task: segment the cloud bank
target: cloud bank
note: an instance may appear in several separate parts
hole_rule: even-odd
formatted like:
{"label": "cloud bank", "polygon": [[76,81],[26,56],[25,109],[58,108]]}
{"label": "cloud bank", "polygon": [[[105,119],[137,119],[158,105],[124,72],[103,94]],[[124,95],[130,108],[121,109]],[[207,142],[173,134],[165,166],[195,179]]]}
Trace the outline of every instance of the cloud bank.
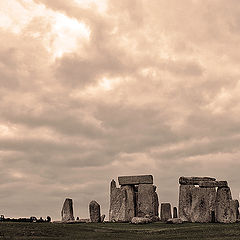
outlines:
{"label": "cloud bank", "polygon": [[75,216],[88,217],[88,203],[94,199],[100,203],[104,214],[108,214],[110,180],[120,175],[141,174],[153,174],[158,190],[160,201],[177,205],[178,189],[178,177],[184,175],[206,175],[229,181],[234,197],[238,199],[239,189],[239,176],[240,104],[239,62],[240,56],[237,50],[240,28],[239,22],[240,8],[237,0],[186,0],[182,2],[175,0],[113,0],[109,1],[53,0],[3,0],[0,4],[0,41],[0,172],[1,176],[0,191],[1,213],[7,216],[50,216],[59,220],[61,207],[65,197],[74,198]]}

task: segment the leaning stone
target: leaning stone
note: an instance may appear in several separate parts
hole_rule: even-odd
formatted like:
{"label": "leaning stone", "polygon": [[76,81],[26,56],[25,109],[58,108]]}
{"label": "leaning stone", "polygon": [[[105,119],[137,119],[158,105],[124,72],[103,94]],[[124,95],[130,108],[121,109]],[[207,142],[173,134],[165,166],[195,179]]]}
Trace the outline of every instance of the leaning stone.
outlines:
{"label": "leaning stone", "polygon": [[151,220],[151,219],[143,217],[133,217],[131,221],[132,224],[145,224],[153,222]]}
{"label": "leaning stone", "polygon": [[174,207],[173,210],[173,218],[178,218],[177,211],[177,207]]}
{"label": "leaning stone", "polygon": [[231,223],[236,222],[237,218],[237,202],[233,200],[232,199],[231,191],[229,187],[224,187],[226,188],[218,188],[217,192],[216,203],[216,221],[222,223]]}
{"label": "leaning stone", "polygon": [[147,184],[153,184],[153,176],[151,175],[140,175],[138,176],[122,176],[118,177],[119,185],[130,185]]}
{"label": "leaning stone", "polygon": [[148,215],[151,217],[155,215],[156,209],[155,203],[156,199],[155,199],[156,197],[154,189],[154,186],[150,184],[140,184],[138,188],[138,194],[137,211],[138,211],[137,214],[138,217],[143,217],[147,215]]}
{"label": "leaning stone", "polygon": [[200,182],[205,181],[213,181],[217,180],[215,178],[207,177],[180,177],[179,180],[179,184],[184,185],[199,185]]}
{"label": "leaning stone", "polygon": [[172,218],[171,208],[171,204],[169,203],[162,203],[161,206],[161,221],[165,222],[169,219]]}
{"label": "leaning stone", "polygon": [[100,222],[104,222],[105,216],[104,214],[102,215],[101,216]]}
{"label": "leaning stone", "polygon": [[199,182],[199,187],[205,188],[220,187],[228,187],[228,185],[227,181],[203,181]]}
{"label": "leaning stone", "polygon": [[170,224],[179,224],[183,223],[182,219],[178,218],[171,218],[167,220],[167,223]]}
{"label": "leaning stone", "polygon": [[89,209],[90,217],[91,222],[92,222],[96,223],[101,221],[100,206],[96,201],[91,201],[89,205]]}
{"label": "leaning stone", "polygon": [[62,221],[72,221],[74,220],[73,211],[73,203],[72,199],[66,198],[64,203],[63,206],[61,213],[62,219]]}

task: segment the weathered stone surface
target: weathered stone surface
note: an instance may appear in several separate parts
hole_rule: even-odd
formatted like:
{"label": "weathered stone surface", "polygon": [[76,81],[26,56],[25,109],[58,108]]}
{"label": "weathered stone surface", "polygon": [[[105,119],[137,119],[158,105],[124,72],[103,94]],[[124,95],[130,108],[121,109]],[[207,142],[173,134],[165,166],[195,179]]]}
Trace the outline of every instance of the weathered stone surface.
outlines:
{"label": "weathered stone surface", "polygon": [[102,216],[101,214],[100,222],[104,222],[105,216],[105,214],[103,214]]}
{"label": "weathered stone surface", "polygon": [[173,218],[178,218],[177,209],[177,207],[174,207],[173,210]]}
{"label": "weathered stone surface", "polygon": [[180,217],[183,221],[194,222],[211,222],[212,220],[212,211],[215,211],[215,206],[216,192],[215,188],[204,188],[196,187],[192,185],[180,185],[179,196],[179,219]]}
{"label": "weathered stone surface", "polygon": [[207,177],[180,177],[179,180],[179,184],[184,185],[199,185],[200,182],[207,181],[213,181],[217,180],[215,178]]}
{"label": "weathered stone surface", "polygon": [[167,220],[172,218],[171,208],[171,204],[169,203],[162,203],[161,206],[161,221],[166,222]]}
{"label": "weathered stone surface", "polygon": [[131,220],[135,215],[135,199],[134,186],[126,185],[128,186],[122,186],[121,188],[117,188],[116,185],[116,181],[112,180],[110,188],[110,206],[109,217],[109,221],[120,222],[127,222]]}
{"label": "weathered stone surface", "polygon": [[178,206],[179,214],[179,218],[180,218],[184,221],[192,222],[191,221],[192,208],[191,210],[192,203],[192,192],[195,187],[192,185],[180,185],[179,190],[179,208]]}
{"label": "weathered stone surface", "polygon": [[151,219],[144,217],[133,217],[131,221],[131,223],[136,224],[145,224],[153,222],[151,220]]}
{"label": "weathered stone surface", "polygon": [[169,224],[179,224],[183,223],[182,219],[178,218],[170,218],[172,219],[168,219],[167,222]]}
{"label": "weathered stone surface", "polygon": [[215,209],[216,192],[216,188],[205,188],[195,187],[192,191],[192,202],[191,211],[191,222],[199,222],[204,223],[213,221],[212,220],[212,210],[214,213]]}
{"label": "weathered stone surface", "polygon": [[239,201],[238,200],[234,200],[236,203],[236,218],[239,219]]}
{"label": "weathered stone surface", "polygon": [[62,221],[72,221],[74,220],[73,211],[73,203],[72,199],[66,198],[63,205],[62,212],[61,210]]}
{"label": "weathered stone surface", "polygon": [[216,203],[216,220],[217,222],[226,223],[231,223],[236,222],[237,218],[237,207],[238,209],[237,203],[234,199],[233,201],[232,198],[231,192],[229,187],[224,187],[226,188],[218,188],[217,192]]}
{"label": "weathered stone surface", "polygon": [[150,184],[139,184],[138,191],[137,211],[137,216],[140,217],[144,217],[147,215],[149,215],[151,217],[155,215],[156,211],[156,197],[154,189],[154,186]]}
{"label": "weathered stone surface", "polygon": [[205,188],[220,187],[228,187],[228,185],[227,181],[203,181],[199,182],[199,187]]}
{"label": "weathered stone surface", "polygon": [[118,177],[119,185],[130,185],[147,184],[153,184],[153,176],[151,175],[140,175],[138,176],[122,176]]}
{"label": "weathered stone surface", "polygon": [[91,222],[92,222],[96,223],[101,221],[100,206],[95,200],[94,200],[90,202],[89,207],[90,218]]}

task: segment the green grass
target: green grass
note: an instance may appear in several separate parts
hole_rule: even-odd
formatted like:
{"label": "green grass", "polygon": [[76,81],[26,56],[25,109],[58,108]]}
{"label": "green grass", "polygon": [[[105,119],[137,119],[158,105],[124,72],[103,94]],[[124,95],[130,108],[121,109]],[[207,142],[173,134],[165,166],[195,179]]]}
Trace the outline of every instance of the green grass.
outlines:
{"label": "green grass", "polygon": [[77,239],[92,240],[133,240],[168,240],[172,239],[177,240],[198,240],[202,239],[221,240],[231,240],[240,239],[240,223],[230,224],[203,224],[187,223],[176,225],[165,224],[161,222],[144,225],[134,225],[126,223],[102,223],[96,224],[92,223],[70,224],[35,223],[4,223],[0,223],[0,240],[4,239],[15,240],[31,240],[29,239],[40,240],[46,239],[53,240],[57,239],[64,240],[73,240]]}

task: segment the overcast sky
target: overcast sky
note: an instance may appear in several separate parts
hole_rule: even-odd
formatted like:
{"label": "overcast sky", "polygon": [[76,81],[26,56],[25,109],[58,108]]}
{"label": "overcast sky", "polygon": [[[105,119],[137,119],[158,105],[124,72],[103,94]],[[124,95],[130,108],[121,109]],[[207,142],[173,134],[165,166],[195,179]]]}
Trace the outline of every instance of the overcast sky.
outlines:
{"label": "overcast sky", "polygon": [[0,184],[0,213],[9,217],[50,216],[54,219],[60,219],[60,213],[64,199],[68,196],[74,200],[74,215],[83,218],[88,217],[88,205],[91,200],[97,200],[102,208],[102,213],[108,215],[109,205],[109,182],[121,175],[153,174],[161,202],[170,202],[176,206],[178,195],[178,177],[183,176],[211,176],[228,181],[234,198],[238,198],[240,189],[240,70],[239,66],[240,58],[239,46],[240,36],[240,5],[238,0],[68,0],[0,0]]}

